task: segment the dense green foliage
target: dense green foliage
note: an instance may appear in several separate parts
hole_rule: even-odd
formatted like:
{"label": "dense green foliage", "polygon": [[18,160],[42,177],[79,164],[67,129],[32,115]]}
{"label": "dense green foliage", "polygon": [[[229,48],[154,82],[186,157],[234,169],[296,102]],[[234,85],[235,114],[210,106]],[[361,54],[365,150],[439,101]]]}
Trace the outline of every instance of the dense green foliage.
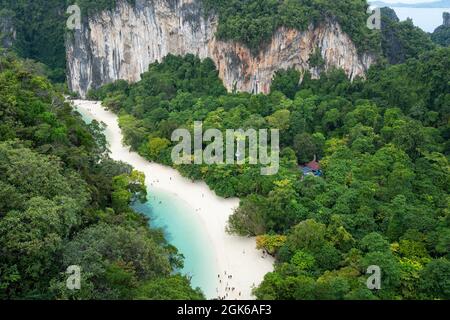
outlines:
{"label": "dense green foliage", "polygon": [[[177,298],[194,299],[204,298],[200,291],[191,289],[188,279],[173,273],[184,264],[176,249],[165,241],[162,231],[149,228],[147,218],[131,210],[128,206],[134,201],[146,199],[146,191],[143,174],[132,170],[131,166],[110,160],[101,126],[96,121],[87,126],[45,78],[37,73],[39,68],[29,61],[21,61],[1,51],[0,62],[0,299],[142,299]],[[81,291],[69,291],[66,287],[66,268],[71,265],[80,265],[82,272]]]}
{"label": "dense green foliage", "polygon": [[287,0],[283,1],[273,0],[203,0],[206,12],[214,11],[218,13],[219,21],[217,36],[222,39],[239,41],[246,44],[255,52],[271,39],[272,35],[278,28],[283,27],[306,30],[310,24],[317,25],[328,19],[337,20],[342,27],[343,31],[347,33],[361,51],[378,52],[378,35],[367,28],[366,23],[369,16],[366,12],[368,7],[366,0],[344,0],[334,1],[312,0]]}
{"label": "dense green foliage", "polygon": [[48,69],[47,74],[52,81],[61,82],[65,82],[65,57],[64,34],[65,22],[66,0],[35,0],[31,1],[27,0],[0,0],[0,8],[6,9],[14,13],[13,20],[13,25],[16,31],[17,38],[14,42],[14,48],[19,55],[25,58],[33,59],[46,65]]}
{"label": "dense green foliage", "polygon": [[300,86],[300,80],[301,76],[300,72],[293,68],[286,70],[281,70],[277,71],[271,85],[271,90],[276,91],[282,92],[287,98],[293,99],[299,90]]}
{"label": "dense green foliage", "polygon": [[[449,140],[450,92],[450,49],[438,49],[398,65],[380,65],[371,69],[367,81],[359,80],[351,83],[342,71],[333,71],[314,81],[307,74],[298,88],[298,73],[292,70],[277,72],[270,95],[226,94],[209,59],[203,62],[192,56],[182,57],[168,56],[163,62],[153,64],[140,82],[130,85],[122,81],[92,92],[91,96],[102,98],[105,105],[119,114],[126,142],[148,159],[170,165],[171,134],[174,129],[182,127],[192,130],[193,121],[203,121],[204,129],[213,128],[276,128],[281,129],[281,168],[276,176],[261,176],[257,165],[184,165],[177,168],[187,177],[204,180],[219,196],[241,196],[241,204],[229,222],[229,231],[243,235],[260,235],[258,244],[277,257],[276,271],[267,275],[255,294],[260,299],[450,299],[450,232],[448,207],[450,179],[448,158],[450,150]],[[370,292],[365,285],[365,270],[370,265],[378,265],[383,269],[382,290]],[[320,158],[324,177],[302,176],[297,164],[312,160],[315,155]]]}

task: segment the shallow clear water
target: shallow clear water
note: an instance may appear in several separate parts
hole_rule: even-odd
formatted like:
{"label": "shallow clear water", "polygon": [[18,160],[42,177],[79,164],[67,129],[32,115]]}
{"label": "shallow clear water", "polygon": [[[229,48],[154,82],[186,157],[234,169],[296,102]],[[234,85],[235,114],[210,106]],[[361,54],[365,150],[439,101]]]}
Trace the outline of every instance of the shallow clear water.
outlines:
{"label": "shallow clear water", "polygon": [[181,272],[192,277],[192,283],[194,287],[200,287],[208,298],[214,297],[215,293],[214,283],[216,274],[212,271],[217,269],[210,264],[214,262],[213,249],[207,236],[203,235],[197,221],[191,218],[195,213],[188,209],[188,205],[183,203],[179,198],[166,192],[157,190],[150,188],[148,191],[148,202],[143,204],[139,203],[134,204],[133,208],[137,211],[151,218],[150,224],[152,227],[161,228],[164,230],[166,237],[170,244],[174,245],[185,257],[183,270]]}
{"label": "shallow clear water", "polygon": [[[184,257],[184,268],[180,272],[191,277],[191,282],[194,287],[200,287],[207,298],[213,298],[217,296],[215,287],[216,277],[215,270],[217,269],[215,265],[215,258],[213,254],[214,250],[207,236],[202,232],[204,229],[201,225],[199,219],[192,219],[196,212],[174,194],[156,189],[150,186],[148,189],[148,202],[144,203],[137,203],[132,206],[136,211],[141,213],[150,218],[150,225],[155,228],[163,229],[169,243],[175,246]],[[88,124],[92,122],[93,118],[92,116],[79,110],[83,120]],[[105,129],[105,134],[108,139],[109,130]],[[147,183],[151,182],[151,177],[147,177]]]}

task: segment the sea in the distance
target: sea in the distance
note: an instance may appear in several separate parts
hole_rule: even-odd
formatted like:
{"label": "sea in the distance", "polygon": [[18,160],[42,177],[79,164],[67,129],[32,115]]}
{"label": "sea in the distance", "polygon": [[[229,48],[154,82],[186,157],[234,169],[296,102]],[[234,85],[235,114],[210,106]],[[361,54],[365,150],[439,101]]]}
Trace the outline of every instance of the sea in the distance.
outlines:
{"label": "sea in the distance", "polygon": [[443,24],[443,12],[450,12],[450,8],[415,8],[395,7],[391,7],[396,13],[400,20],[405,20],[410,17],[415,25],[419,27],[423,30],[430,33],[434,31],[438,27]]}

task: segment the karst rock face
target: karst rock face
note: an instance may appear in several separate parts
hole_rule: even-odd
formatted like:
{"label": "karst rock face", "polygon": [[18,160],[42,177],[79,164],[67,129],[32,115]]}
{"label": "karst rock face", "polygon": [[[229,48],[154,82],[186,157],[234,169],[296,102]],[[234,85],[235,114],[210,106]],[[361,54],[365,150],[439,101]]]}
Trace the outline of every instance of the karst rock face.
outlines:
{"label": "karst rock face", "polygon": [[[202,58],[211,58],[215,63],[219,71],[219,75],[227,89],[257,93],[268,93],[273,76],[276,71],[293,67],[302,71],[309,70],[315,78],[323,71],[333,68],[342,68],[351,79],[363,75],[376,58],[369,54],[360,55],[349,36],[342,31],[338,23],[330,21],[304,31],[282,28],[275,32],[270,42],[261,49],[258,54],[252,53],[245,45],[235,42],[218,40],[215,35],[219,19],[215,15],[206,16],[199,0],[137,0],[134,5],[122,0],[114,10],[102,12],[84,20],[81,29],[75,30],[67,37],[66,46],[69,89],[85,97],[88,90],[121,79],[131,82],[139,81],[142,73],[148,70],[149,64],[163,59],[168,54],[181,55],[194,54]],[[309,65],[308,60],[318,49],[325,63],[319,67]]]}
{"label": "karst rock face", "polygon": [[444,12],[443,15],[443,25],[446,27],[450,27],[450,13],[448,12]]}
{"label": "karst rock face", "polygon": [[16,39],[16,31],[13,20],[12,15],[4,14],[5,15],[0,15],[0,46],[4,48],[11,48],[13,45]]}

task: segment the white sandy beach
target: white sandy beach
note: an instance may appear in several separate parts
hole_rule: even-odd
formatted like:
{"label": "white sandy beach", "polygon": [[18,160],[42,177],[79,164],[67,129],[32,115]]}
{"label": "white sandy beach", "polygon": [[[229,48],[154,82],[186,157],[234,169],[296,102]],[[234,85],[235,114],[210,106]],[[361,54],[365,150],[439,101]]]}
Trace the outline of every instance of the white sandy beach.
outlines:
{"label": "white sandy beach", "polygon": [[[262,281],[265,274],[273,270],[274,259],[269,256],[262,258],[262,252],[256,249],[256,243],[254,238],[246,238],[228,235],[225,231],[228,218],[239,205],[239,199],[224,199],[215,195],[204,182],[193,182],[183,177],[174,169],[149,162],[136,153],[132,152],[122,144],[122,135],[118,124],[116,115],[104,109],[99,102],[80,100],[75,100],[74,104],[80,111],[107,125],[107,133],[111,157],[115,160],[122,161],[132,165],[135,169],[145,173],[147,184],[175,195],[189,205],[196,215],[192,219],[200,219],[204,231],[207,235],[214,249],[216,265],[211,267],[217,269],[215,274],[219,274],[223,284],[219,284],[219,277],[215,286],[218,291],[218,296],[224,297],[227,293],[229,300],[253,299],[251,292],[253,285],[257,285]],[[229,287],[237,288],[234,292],[225,290],[227,282]],[[231,280],[224,275],[225,271],[229,275],[233,275]]]}

